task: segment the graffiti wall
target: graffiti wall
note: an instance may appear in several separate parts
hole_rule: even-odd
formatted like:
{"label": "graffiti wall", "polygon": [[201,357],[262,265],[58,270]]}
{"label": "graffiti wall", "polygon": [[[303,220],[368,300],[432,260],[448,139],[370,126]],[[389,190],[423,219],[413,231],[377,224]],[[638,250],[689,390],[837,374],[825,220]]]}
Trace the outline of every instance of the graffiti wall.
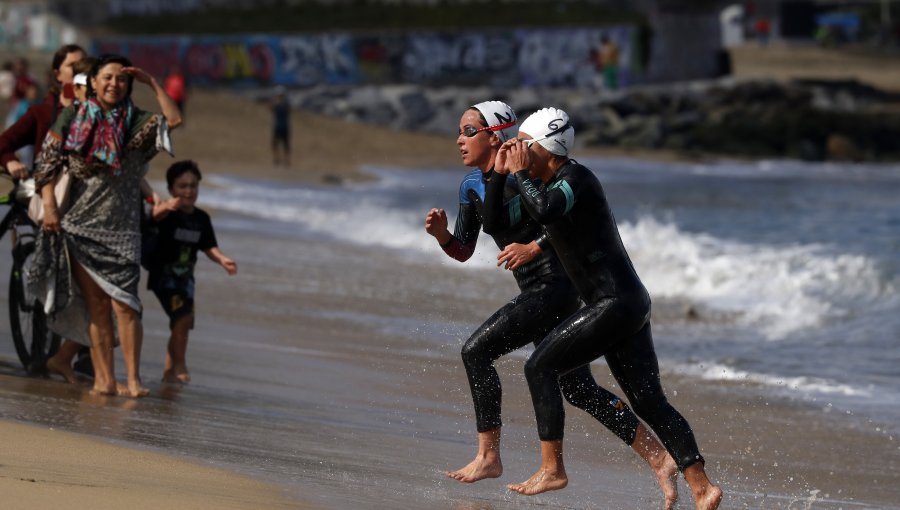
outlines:
{"label": "graffiti wall", "polygon": [[619,47],[620,82],[625,85],[634,80],[635,32],[632,26],[589,28],[517,30],[486,32],[414,32],[402,34],[370,34],[330,33],[282,36],[257,35],[193,37],[141,37],[100,39],[93,42],[94,54],[115,53],[126,55],[137,65],[158,76],[163,76],[177,65],[193,85],[232,85],[253,87],[279,85],[290,87],[400,83],[431,85],[460,85],[594,87],[599,83],[592,56],[604,35]]}
{"label": "graffiti wall", "polygon": [[0,50],[34,50],[55,51],[60,45],[76,42],[79,38],[79,34],[74,27],[57,16],[50,15],[46,6],[28,3],[16,4],[0,2]]}

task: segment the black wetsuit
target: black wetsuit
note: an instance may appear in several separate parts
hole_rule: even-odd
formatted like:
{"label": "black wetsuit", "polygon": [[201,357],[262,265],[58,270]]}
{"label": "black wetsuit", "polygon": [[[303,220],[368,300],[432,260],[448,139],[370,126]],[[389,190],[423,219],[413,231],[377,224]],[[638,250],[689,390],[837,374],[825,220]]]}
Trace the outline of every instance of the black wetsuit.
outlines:
{"label": "black wetsuit", "polygon": [[682,470],[693,463],[702,461],[692,430],[683,416],[668,403],[661,386],[657,359],[652,340],[649,318],[651,305],[649,295],[636,273],[623,245],[613,216],[599,181],[590,170],[570,159],[545,186],[530,179],[525,171],[519,172],[507,180],[517,182],[523,204],[529,215],[542,224],[562,264],[586,305],[556,327],[541,343],[527,362],[525,369],[540,431],[550,430],[549,437],[562,436],[563,418],[558,412],[560,403],[558,378],[577,369],[604,355],[610,368],[639,417],[654,430]]}
{"label": "black wetsuit", "polygon": [[[529,343],[537,344],[562,320],[576,311],[581,304],[577,294],[565,274],[549,244],[544,243],[541,255],[513,272],[521,293],[486,320],[463,345],[462,355],[475,405],[477,431],[484,432],[501,427],[501,383],[493,364],[496,359]],[[568,374],[558,382],[569,403],[588,412],[629,445],[633,443],[638,420],[621,399],[596,384],[588,366],[584,366]],[[481,227],[486,177],[477,169],[465,177],[460,189],[460,212],[453,237],[445,247],[448,254],[470,256]],[[501,218],[497,215],[484,217],[485,232],[491,235],[501,249],[510,243],[528,244],[541,234],[541,227],[520,209],[518,194],[514,181],[510,180],[510,187],[498,192],[514,201],[507,209],[517,211],[511,223],[508,217]],[[560,398],[556,412],[563,414],[562,403]]]}

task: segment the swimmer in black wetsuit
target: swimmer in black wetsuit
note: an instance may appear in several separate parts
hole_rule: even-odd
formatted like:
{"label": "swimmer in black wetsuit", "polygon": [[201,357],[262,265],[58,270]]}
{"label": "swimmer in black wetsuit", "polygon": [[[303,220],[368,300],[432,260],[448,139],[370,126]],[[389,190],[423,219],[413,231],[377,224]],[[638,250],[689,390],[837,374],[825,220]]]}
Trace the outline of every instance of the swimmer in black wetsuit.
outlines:
{"label": "swimmer in black wetsuit", "polygon": [[[620,238],[616,223],[599,182],[592,172],[567,156],[574,141],[574,130],[565,111],[546,107],[533,115],[520,126],[519,138],[505,142],[495,161],[497,187],[509,172],[519,187],[522,204],[530,216],[542,224],[564,268],[586,305],[556,327],[538,346],[526,364],[525,371],[535,410],[541,444],[542,461],[540,469],[526,482],[509,486],[510,490],[529,495],[565,487],[567,479],[562,461],[562,440],[564,416],[560,413],[559,380],[567,374],[603,356],[636,412],[661,439],[683,473],[693,493],[697,509],[717,509],[722,497],[722,491],[708,480],[692,430],[684,417],[668,403],[661,386],[658,365],[650,330],[650,297],[634,269]],[[488,206],[495,210],[496,204],[488,194]]]}
{"label": "swimmer in black wetsuit", "polygon": [[[502,142],[510,134],[489,129],[484,134],[476,129],[508,124],[507,131],[515,131],[514,115],[507,105],[494,101],[479,104],[465,112],[460,121],[460,134],[457,140],[465,165],[477,167],[463,179],[460,189],[460,210],[453,236],[447,230],[446,212],[433,208],[426,217],[426,231],[436,237],[448,255],[461,261],[467,260],[473,253],[483,217],[485,232],[492,235],[501,251],[498,260],[513,272],[521,293],[494,314],[472,334],[463,347],[462,354],[476,411],[476,424],[479,435],[479,451],[471,464],[447,474],[458,481],[471,482],[502,475],[502,466],[499,453],[501,422],[501,384],[493,363],[499,357],[531,343],[536,344],[563,319],[576,311],[581,306],[577,293],[566,276],[550,246],[540,239],[541,226],[521,210],[516,183],[510,179],[509,186],[496,192],[502,202],[504,196],[511,200],[506,210],[514,211],[514,216],[482,216],[486,182],[491,187],[491,166]],[[674,501],[677,495],[672,478],[676,473],[676,463],[619,398],[596,384],[589,368],[586,364],[559,380],[562,393],[570,403],[588,412],[641,455],[652,467],[668,501]],[[497,119],[490,116],[495,110],[501,114]],[[558,413],[563,413],[561,398]]]}

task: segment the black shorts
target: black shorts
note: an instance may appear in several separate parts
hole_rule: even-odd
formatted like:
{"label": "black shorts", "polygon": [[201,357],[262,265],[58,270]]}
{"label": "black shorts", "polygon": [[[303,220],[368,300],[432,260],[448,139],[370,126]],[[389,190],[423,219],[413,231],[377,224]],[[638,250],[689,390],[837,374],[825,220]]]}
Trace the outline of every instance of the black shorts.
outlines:
{"label": "black shorts", "polygon": [[290,131],[288,127],[276,127],[273,131],[273,144],[282,143],[285,145],[288,145],[290,138]]}
{"label": "black shorts", "polygon": [[[150,286],[170,320],[170,329],[174,328],[177,321],[184,317],[193,315],[194,309],[194,277],[177,277],[169,275],[164,275],[156,278]],[[193,318],[189,327],[193,330]]]}

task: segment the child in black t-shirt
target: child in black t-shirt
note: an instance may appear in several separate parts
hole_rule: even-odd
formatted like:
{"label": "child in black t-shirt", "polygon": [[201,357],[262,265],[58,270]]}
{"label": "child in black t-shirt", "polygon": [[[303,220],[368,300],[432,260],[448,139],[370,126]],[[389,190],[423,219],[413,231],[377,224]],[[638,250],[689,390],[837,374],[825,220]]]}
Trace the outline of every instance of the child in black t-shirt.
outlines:
{"label": "child in black t-shirt", "polygon": [[198,251],[202,251],[212,260],[220,265],[232,276],[237,273],[237,264],[219,250],[209,215],[195,206],[202,176],[196,162],[188,160],[174,163],[167,171],[166,177],[168,188],[172,198],[154,206],[152,215],[158,232],[149,271],[148,288],[154,292],[170,319],[170,336],[162,382],[185,383],[191,379],[186,366],[186,352],[189,330],[193,328],[194,318],[194,277],[193,273]]}

